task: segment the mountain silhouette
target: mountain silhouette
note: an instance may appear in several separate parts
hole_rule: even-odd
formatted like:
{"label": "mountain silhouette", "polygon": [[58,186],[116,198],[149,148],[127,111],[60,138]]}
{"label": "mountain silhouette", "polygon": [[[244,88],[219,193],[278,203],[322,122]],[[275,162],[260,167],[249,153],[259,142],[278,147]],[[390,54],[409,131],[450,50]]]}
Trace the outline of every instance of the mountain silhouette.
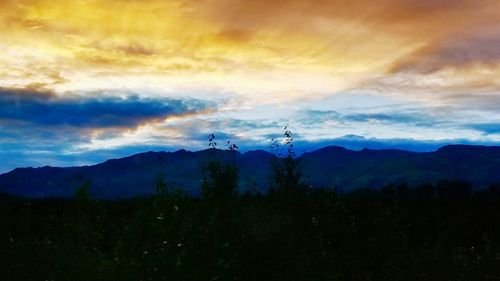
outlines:
{"label": "mountain silhouette", "polygon": [[[91,181],[90,191],[94,196],[102,198],[120,198],[153,194],[155,190],[155,184],[160,176],[171,187],[178,187],[193,195],[200,195],[200,183],[203,178],[203,164],[212,159],[223,161],[234,161],[239,170],[240,184],[240,191],[250,190],[266,192],[271,171],[270,161],[274,156],[265,151],[256,150],[243,153],[218,150],[205,150],[194,152],[180,150],[175,152],[146,152],[89,166],[60,168],[47,166],[39,168],[18,168],[0,175],[0,192],[31,197],[69,197],[74,195],[77,188],[87,181]],[[302,154],[299,161],[303,176],[303,181],[313,187],[336,188],[346,192],[361,188],[379,188],[389,184],[407,183],[411,186],[443,180],[453,180],[468,181],[476,188],[483,188],[495,183],[500,183],[500,146],[447,145],[433,152],[420,153],[401,150],[378,150],[364,149],[360,151],[349,150],[338,146],[330,146]]]}

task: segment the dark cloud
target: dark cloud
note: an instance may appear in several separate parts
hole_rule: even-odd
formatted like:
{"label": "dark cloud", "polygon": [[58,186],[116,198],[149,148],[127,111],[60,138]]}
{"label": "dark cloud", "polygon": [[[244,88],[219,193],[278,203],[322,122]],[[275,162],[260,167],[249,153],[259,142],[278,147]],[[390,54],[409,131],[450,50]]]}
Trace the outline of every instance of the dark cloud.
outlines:
{"label": "dark cloud", "polygon": [[[171,116],[180,117],[207,112],[217,109],[215,103],[192,99],[146,98],[140,98],[136,96],[129,96],[124,98],[112,97],[98,97],[91,95],[87,97],[61,97],[49,92],[38,91],[31,89],[18,90],[12,89],[0,89],[0,158],[0,172],[22,166],[40,166],[49,165],[60,166],[77,165],[100,162],[112,157],[117,151],[104,151],[94,154],[94,151],[77,153],[73,152],[69,153],[75,145],[88,143],[91,138],[106,138],[121,134],[126,130],[133,129],[141,124],[164,119]],[[125,149],[116,155],[125,156],[129,153],[135,153],[147,148],[149,144],[145,143],[135,148]],[[92,134],[99,129],[99,135]]]}
{"label": "dark cloud", "polygon": [[59,97],[51,93],[37,92],[18,90],[0,89],[0,124],[4,126],[11,124],[32,124],[33,126],[52,127],[66,126],[80,128],[117,128],[134,127],[148,121],[159,120],[172,116],[179,116],[214,109],[215,105],[209,102],[191,99],[143,98],[136,96],[129,96],[125,98],[111,97],[93,97],[89,98],[75,97]]}

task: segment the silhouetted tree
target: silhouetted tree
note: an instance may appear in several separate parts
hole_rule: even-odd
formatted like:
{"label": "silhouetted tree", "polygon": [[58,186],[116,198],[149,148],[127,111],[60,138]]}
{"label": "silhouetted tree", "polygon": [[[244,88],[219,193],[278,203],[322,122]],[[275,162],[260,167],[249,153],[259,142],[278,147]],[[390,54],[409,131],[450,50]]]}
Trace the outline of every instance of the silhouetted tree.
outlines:
{"label": "silhouetted tree", "polygon": [[301,178],[302,174],[299,166],[299,162],[294,151],[294,138],[292,133],[286,125],[283,129],[282,137],[278,139],[272,139],[271,152],[275,157],[272,160],[271,166],[272,166],[271,184],[270,188],[276,191],[291,192],[299,191],[303,187],[301,183]]}
{"label": "silhouetted tree", "polygon": [[213,152],[212,159],[207,162],[204,166],[205,177],[203,178],[201,189],[203,197],[207,199],[214,199],[218,201],[224,201],[230,199],[236,195],[238,184],[238,171],[236,166],[235,157],[238,147],[234,144],[228,141],[228,151],[233,159],[233,161],[226,161],[217,159],[217,145],[214,134],[209,134],[209,146]]}

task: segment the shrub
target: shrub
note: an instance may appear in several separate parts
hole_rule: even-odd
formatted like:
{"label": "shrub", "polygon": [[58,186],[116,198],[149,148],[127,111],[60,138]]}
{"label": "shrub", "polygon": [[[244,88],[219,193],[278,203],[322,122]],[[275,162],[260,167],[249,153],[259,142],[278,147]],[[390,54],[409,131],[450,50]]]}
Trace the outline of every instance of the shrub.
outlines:
{"label": "shrub", "polygon": [[238,184],[238,170],[236,166],[236,153],[239,147],[229,141],[227,142],[228,150],[223,153],[229,152],[232,159],[231,161],[217,159],[217,145],[214,134],[209,134],[209,147],[211,147],[212,153],[212,159],[204,165],[204,170],[206,174],[202,182],[201,190],[202,192],[202,196],[207,199],[228,200],[236,195]]}

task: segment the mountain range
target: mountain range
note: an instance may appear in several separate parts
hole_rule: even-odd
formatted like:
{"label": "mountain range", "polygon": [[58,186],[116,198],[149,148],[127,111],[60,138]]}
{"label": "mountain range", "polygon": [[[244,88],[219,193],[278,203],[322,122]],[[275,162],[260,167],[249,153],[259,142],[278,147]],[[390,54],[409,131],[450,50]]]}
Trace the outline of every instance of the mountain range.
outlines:
{"label": "mountain range", "polygon": [[[74,195],[77,188],[86,182],[91,181],[90,192],[95,196],[101,198],[121,198],[151,194],[155,192],[156,181],[161,178],[168,186],[180,188],[193,195],[199,195],[201,182],[203,178],[203,165],[214,158],[223,161],[234,161],[239,171],[239,191],[249,190],[265,192],[271,175],[271,159],[275,157],[268,152],[260,150],[249,151],[244,153],[219,150],[205,150],[194,152],[180,150],[175,152],[146,152],[123,158],[109,160],[99,164],[88,166],[59,168],[46,166],[38,168],[18,168],[0,175],[0,193],[32,197],[69,197]],[[406,183],[410,186],[442,180],[455,180],[468,181],[477,189],[486,187],[492,184],[500,183],[500,146],[449,145],[432,152],[415,152],[389,149],[379,150],[364,149],[359,151],[350,150],[337,146],[330,146],[302,154],[298,159],[303,176],[303,181],[313,187],[336,188],[345,192],[361,188],[379,188],[389,184]]]}

